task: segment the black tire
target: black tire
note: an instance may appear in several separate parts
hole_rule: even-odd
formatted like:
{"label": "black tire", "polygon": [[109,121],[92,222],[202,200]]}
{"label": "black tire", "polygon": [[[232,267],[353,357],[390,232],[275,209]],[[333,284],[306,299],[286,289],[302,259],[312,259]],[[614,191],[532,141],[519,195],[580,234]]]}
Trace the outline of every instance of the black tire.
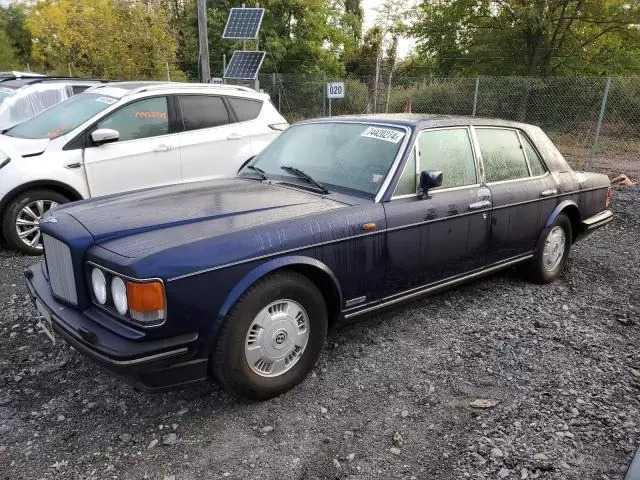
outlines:
{"label": "black tire", "polygon": [[38,200],[51,201],[61,204],[67,203],[71,200],[55,191],[47,189],[35,189],[25,191],[20,193],[9,202],[6,207],[2,219],[2,234],[6,242],[10,248],[20,251],[28,255],[40,255],[43,253],[42,249],[31,247],[23,242],[20,238],[16,229],[16,223],[19,212],[26,206],[31,203]]}
{"label": "black tire", "polygon": [[[211,360],[211,368],[214,378],[232,395],[253,400],[266,400],[287,392],[305,379],[312,369],[321,353],[326,336],[328,323],[327,308],[322,295],[316,286],[305,276],[289,271],[281,271],[270,275],[256,282],[238,301],[227,316],[216,340]],[[272,303],[282,299],[293,300],[303,307],[307,313],[310,332],[306,347],[298,360],[291,369],[276,377],[267,377],[259,375],[250,367],[245,355],[245,345],[249,329],[260,311]]]}
{"label": "black tire", "polygon": [[[561,274],[566,264],[570,251],[572,240],[572,225],[570,220],[564,213],[560,213],[551,225],[543,230],[537,242],[534,257],[530,263],[524,267],[523,272],[528,279],[534,282],[542,284],[550,283],[558,278]],[[556,227],[560,227],[564,233],[564,251],[561,259],[555,268],[550,269],[545,266],[544,255],[545,244],[551,233]]]}

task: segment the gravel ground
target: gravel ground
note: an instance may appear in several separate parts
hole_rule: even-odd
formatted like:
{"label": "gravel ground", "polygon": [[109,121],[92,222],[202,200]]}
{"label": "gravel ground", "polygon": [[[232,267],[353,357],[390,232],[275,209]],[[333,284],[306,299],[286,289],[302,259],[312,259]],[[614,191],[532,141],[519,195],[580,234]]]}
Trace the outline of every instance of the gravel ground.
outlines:
{"label": "gravel ground", "polygon": [[[640,437],[640,287],[640,186],[615,189],[616,221],[575,246],[563,279],[549,286],[530,285],[509,271],[332,331],[314,375],[289,394],[263,404],[233,400],[213,385],[164,394],[143,394],[104,373],[64,344],[52,345],[35,327],[35,312],[27,298],[21,271],[36,260],[0,250],[0,479],[78,478],[117,479],[305,479],[309,478],[396,479],[621,479]],[[491,408],[473,408],[471,403],[479,399],[490,400]]]}

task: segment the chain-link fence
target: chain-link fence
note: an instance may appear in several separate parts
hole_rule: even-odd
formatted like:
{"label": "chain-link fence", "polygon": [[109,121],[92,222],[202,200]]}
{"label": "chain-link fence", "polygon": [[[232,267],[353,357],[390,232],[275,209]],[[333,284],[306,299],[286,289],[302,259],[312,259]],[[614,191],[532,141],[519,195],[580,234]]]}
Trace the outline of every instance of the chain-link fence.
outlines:
{"label": "chain-link fence", "polygon": [[[427,78],[383,78],[367,77],[337,79],[319,75],[293,75],[263,74],[260,78],[260,87],[270,94],[274,103],[285,117],[290,121],[329,115],[411,111],[415,113],[469,115],[509,119],[538,125],[544,129],[574,168],[591,168],[607,172],[640,173],[640,77],[559,77],[547,79],[524,77]],[[346,98],[329,101],[326,97],[326,83],[333,81],[344,81]]]}

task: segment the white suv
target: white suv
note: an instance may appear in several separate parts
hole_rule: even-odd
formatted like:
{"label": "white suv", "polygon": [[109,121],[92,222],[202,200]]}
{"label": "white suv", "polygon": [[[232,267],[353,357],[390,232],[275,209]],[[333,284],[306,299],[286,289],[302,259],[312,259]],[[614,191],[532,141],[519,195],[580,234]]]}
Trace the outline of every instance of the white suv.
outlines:
{"label": "white suv", "polygon": [[38,224],[45,212],[59,204],[80,199],[156,186],[234,176],[243,163],[261,151],[288,125],[271,103],[268,95],[240,86],[143,82],[124,82],[109,84],[89,89],[4,132],[0,137],[0,211],[3,237],[9,245],[28,254],[39,254],[43,251]]}

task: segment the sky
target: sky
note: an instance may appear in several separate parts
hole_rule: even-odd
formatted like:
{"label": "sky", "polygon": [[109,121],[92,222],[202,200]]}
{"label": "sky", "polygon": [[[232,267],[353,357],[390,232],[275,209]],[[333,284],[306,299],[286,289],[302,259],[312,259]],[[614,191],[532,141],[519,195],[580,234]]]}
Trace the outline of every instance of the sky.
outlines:
{"label": "sky", "polygon": [[[364,22],[365,29],[372,27],[375,22],[376,14],[376,9],[384,0],[362,0],[362,6],[364,10],[365,17]],[[403,38],[399,40],[398,54],[398,58],[405,58],[410,54],[415,45],[415,39],[409,38]]]}

